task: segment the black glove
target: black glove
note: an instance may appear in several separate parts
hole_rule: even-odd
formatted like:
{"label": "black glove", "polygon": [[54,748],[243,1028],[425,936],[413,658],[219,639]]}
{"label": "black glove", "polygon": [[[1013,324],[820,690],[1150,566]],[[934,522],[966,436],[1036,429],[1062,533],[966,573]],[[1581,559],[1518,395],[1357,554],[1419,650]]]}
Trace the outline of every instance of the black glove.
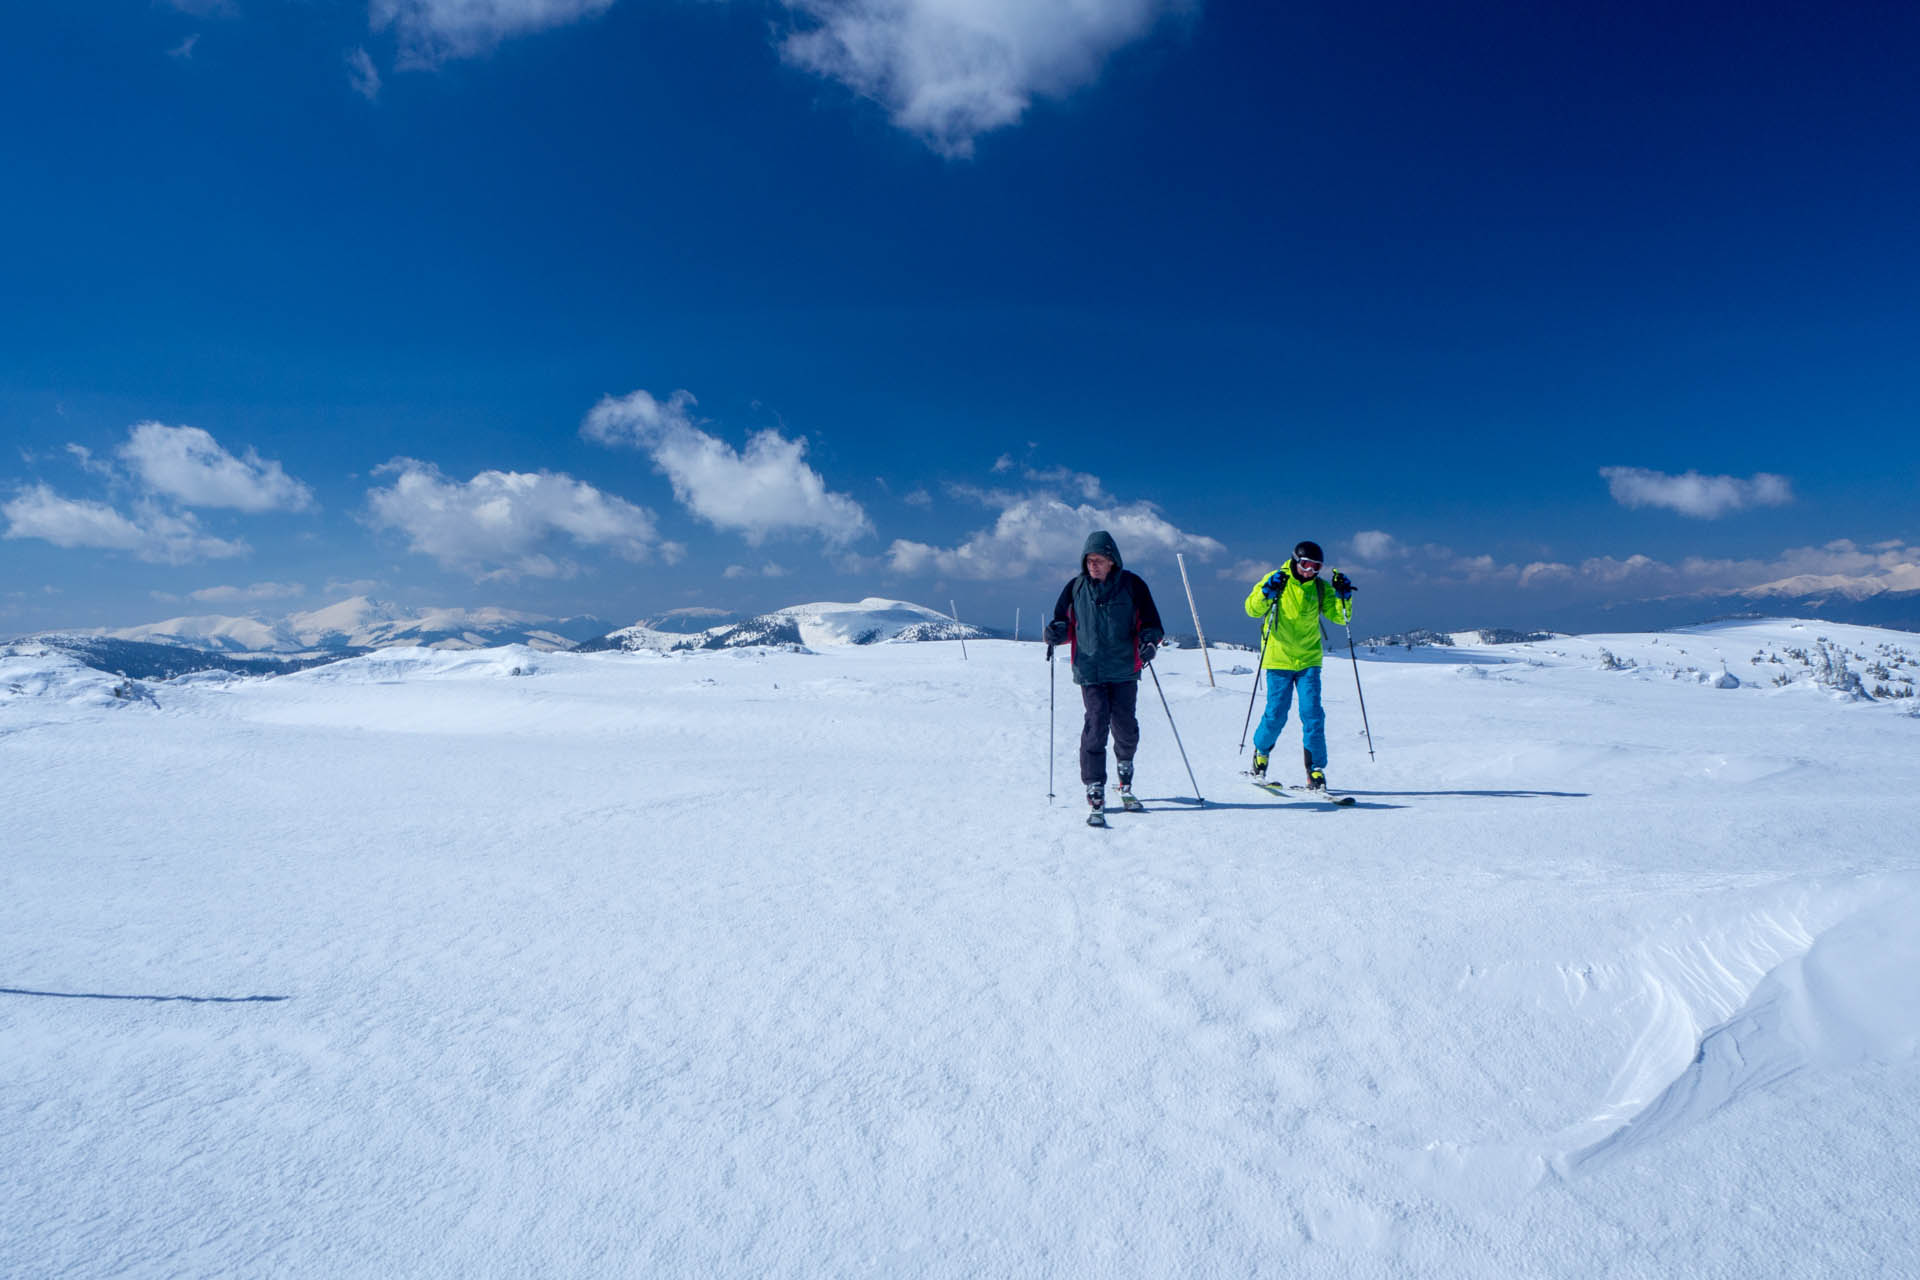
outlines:
{"label": "black glove", "polygon": [[1051,647],[1066,643],[1068,636],[1068,625],[1065,620],[1057,619],[1047,623],[1043,634],[1046,641]]}
{"label": "black glove", "polygon": [[1159,646],[1154,642],[1143,642],[1140,647],[1139,652],[1142,665],[1150,665],[1153,661]]}
{"label": "black glove", "polygon": [[1337,595],[1344,599],[1349,596],[1357,589],[1351,580],[1342,571],[1334,570],[1331,576],[1330,581]]}
{"label": "black glove", "polygon": [[1270,600],[1278,598],[1284,588],[1284,575],[1279,571],[1275,571],[1260,583],[1260,590]]}

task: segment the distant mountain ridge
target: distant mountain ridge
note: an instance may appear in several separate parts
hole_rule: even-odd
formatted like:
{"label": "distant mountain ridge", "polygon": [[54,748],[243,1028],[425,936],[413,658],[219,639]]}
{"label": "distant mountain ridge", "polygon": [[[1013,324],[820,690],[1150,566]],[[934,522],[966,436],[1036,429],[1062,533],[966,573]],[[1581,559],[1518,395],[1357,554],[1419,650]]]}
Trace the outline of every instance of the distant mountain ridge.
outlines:
{"label": "distant mountain ridge", "polygon": [[185,647],[219,653],[258,655],[327,654],[340,655],[399,645],[456,649],[518,643],[546,651],[563,650],[605,630],[604,620],[587,616],[558,619],[493,607],[475,609],[439,608],[412,610],[365,596],[356,596],[313,611],[292,613],[277,621],[219,615],[180,617],[134,627],[98,629],[80,633],[118,641]]}
{"label": "distant mountain ridge", "polygon": [[689,651],[771,644],[826,648],[939,640],[999,638],[1000,634],[987,628],[957,622],[937,610],[897,600],[870,597],[854,603],[822,602],[791,606],[743,619],[731,619],[697,631],[671,630],[662,624],[673,615],[647,619],[578,645],[580,651]]}

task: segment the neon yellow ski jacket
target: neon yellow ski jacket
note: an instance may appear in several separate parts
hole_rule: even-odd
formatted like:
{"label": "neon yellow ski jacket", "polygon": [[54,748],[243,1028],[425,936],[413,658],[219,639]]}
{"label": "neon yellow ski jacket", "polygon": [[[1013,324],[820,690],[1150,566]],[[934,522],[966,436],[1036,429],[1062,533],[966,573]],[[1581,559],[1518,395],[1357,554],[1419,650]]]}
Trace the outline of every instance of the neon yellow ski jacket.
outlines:
{"label": "neon yellow ski jacket", "polygon": [[[1324,579],[1331,576],[1332,569],[1324,566],[1321,577],[1304,584],[1293,575],[1291,558],[1281,568],[1257,581],[1244,606],[1249,617],[1264,618],[1262,668],[1296,671],[1323,665],[1323,648],[1318,619],[1322,615],[1335,623],[1348,624],[1352,615],[1351,599],[1342,601]],[[1285,581],[1277,601],[1268,599],[1261,586],[1276,576]]]}

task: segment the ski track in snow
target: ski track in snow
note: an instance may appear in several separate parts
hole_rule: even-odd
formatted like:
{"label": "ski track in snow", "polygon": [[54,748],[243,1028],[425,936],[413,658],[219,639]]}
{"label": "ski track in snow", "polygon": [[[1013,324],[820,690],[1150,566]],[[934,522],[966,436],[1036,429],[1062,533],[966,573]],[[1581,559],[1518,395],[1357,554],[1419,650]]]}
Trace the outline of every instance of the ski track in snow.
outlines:
{"label": "ski track in snow", "polygon": [[[451,1275],[1888,1274],[1920,1266],[1907,1162],[1884,1158],[1920,1137],[1912,919],[1920,901],[1914,719],[1806,686],[1716,689],[1662,664],[1667,649],[1746,651],[1796,638],[1777,622],[1683,636],[1563,638],[1522,646],[1372,655],[1362,664],[1379,760],[1369,764],[1345,662],[1327,679],[1334,784],[1359,796],[1354,810],[1268,799],[1237,776],[1250,671],[1208,689],[1198,653],[1166,651],[1160,676],[1209,806],[1198,808],[1153,688],[1143,690],[1139,791],[1153,812],[1086,829],[1074,761],[1079,698],[1059,667],[1055,804],[1046,803],[1047,670],[1036,645],[969,641],[799,653],[746,650],[687,655],[392,651],[278,678],[154,684],[154,703],[113,697],[114,678],[50,660],[0,658],[0,797],[6,841],[0,918],[1,1275]],[[1900,634],[1820,626],[1857,647]],[[1599,670],[1599,645],[1636,667]]]}

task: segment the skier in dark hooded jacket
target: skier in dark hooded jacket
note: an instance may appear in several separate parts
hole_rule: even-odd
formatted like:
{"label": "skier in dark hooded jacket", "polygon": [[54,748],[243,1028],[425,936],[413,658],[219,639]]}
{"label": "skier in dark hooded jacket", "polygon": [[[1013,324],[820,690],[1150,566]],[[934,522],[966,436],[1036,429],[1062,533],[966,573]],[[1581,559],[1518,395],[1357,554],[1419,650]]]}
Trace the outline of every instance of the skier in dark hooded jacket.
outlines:
{"label": "skier in dark hooded jacket", "polygon": [[1070,643],[1072,678],[1082,689],[1085,716],[1080,746],[1080,768],[1091,811],[1089,822],[1103,824],[1107,739],[1111,730],[1121,796],[1126,808],[1136,807],[1132,790],[1134,759],[1140,732],[1136,713],[1139,673],[1153,659],[1164,634],[1161,619],[1145,581],[1123,567],[1117,544],[1107,531],[1095,531],[1085,540],[1080,573],[1063,587],[1045,633],[1050,661],[1053,646]]}

